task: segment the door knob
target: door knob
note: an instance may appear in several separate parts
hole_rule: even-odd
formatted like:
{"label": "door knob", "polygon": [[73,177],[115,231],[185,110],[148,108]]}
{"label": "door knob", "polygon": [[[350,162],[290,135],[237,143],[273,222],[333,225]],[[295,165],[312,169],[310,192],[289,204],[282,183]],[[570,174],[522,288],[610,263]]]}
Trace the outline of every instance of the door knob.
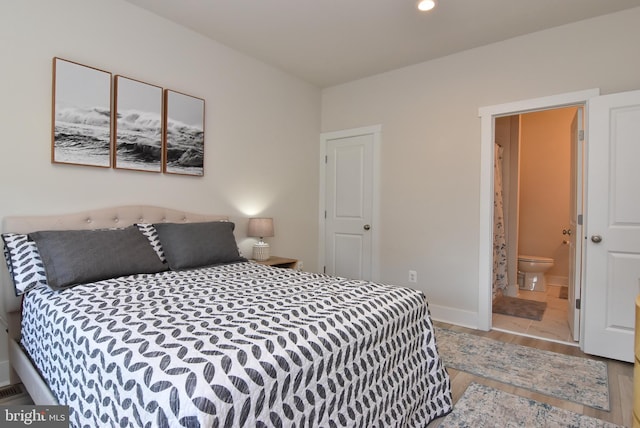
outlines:
{"label": "door knob", "polygon": [[600,243],[602,241],[602,237],[599,235],[592,235],[591,237],[591,241],[595,243]]}
{"label": "door knob", "polygon": [[371,226],[369,224],[365,224],[363,228],[364,228],[365,232],[366,231],[370,230]]}

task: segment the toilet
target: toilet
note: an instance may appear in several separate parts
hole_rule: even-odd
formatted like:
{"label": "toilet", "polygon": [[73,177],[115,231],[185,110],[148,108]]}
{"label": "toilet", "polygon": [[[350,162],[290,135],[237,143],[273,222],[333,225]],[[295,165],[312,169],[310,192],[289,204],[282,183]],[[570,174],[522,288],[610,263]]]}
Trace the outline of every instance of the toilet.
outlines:
{"label": "toilet", "polygon": [[546,257],[523,255],[518,255],[518,280],[519,288],[524,290],[539,291],[545,291],[546,282],[544,273],[554,266],[554,259]]}

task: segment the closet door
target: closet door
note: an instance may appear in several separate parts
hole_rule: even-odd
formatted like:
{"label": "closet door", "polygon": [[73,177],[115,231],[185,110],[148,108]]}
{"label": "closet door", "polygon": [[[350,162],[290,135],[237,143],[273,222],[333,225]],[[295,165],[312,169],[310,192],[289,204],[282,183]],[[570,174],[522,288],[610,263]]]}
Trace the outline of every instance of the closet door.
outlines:
{"label": "closet door", "polygon": [[374,202],[376,175],[374,158],[376,142],[379,138],[379,131],[366,129],[343,131],[322,136],[325,153],[324,176],[324,230],[324,271],[329,274],[347,278],[369,280],[376,279],[374,275],[374,249],[377,233],[377,225],[374,221]]}

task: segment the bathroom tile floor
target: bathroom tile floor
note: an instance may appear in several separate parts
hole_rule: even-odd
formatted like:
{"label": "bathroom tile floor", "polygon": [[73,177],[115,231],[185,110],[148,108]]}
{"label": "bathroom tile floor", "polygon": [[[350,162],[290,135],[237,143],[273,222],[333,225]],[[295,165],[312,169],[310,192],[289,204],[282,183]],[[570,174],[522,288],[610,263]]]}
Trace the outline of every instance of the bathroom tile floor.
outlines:
{"label": "bathroom tile floor", "polygon": [[578,346],[578,343],[573,341],[570,331],[567,318],[568,310],[568,300],[559,297],[561,287],[547,284],[545,292],[523,290],[519,290],[517,297],[525,299],[547,302],[547,307],[541,321],[538,321],[498,314],[492,314],[492,323],[493,329],[505,331],[569,344]]}

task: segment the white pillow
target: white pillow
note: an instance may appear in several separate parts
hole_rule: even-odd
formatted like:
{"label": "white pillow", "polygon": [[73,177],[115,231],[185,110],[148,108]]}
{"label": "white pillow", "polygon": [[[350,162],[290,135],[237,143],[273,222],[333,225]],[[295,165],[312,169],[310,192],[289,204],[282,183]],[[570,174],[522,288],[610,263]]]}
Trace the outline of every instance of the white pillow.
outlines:
{"label": "white pillow", "polygon": [[47,279],[44,266],[36,245],[26,234],[5,233],[1,235],[4,242],[4,252],[9,272],[13,280],[16,296],[19,296],[39,286],[47,286]]}

